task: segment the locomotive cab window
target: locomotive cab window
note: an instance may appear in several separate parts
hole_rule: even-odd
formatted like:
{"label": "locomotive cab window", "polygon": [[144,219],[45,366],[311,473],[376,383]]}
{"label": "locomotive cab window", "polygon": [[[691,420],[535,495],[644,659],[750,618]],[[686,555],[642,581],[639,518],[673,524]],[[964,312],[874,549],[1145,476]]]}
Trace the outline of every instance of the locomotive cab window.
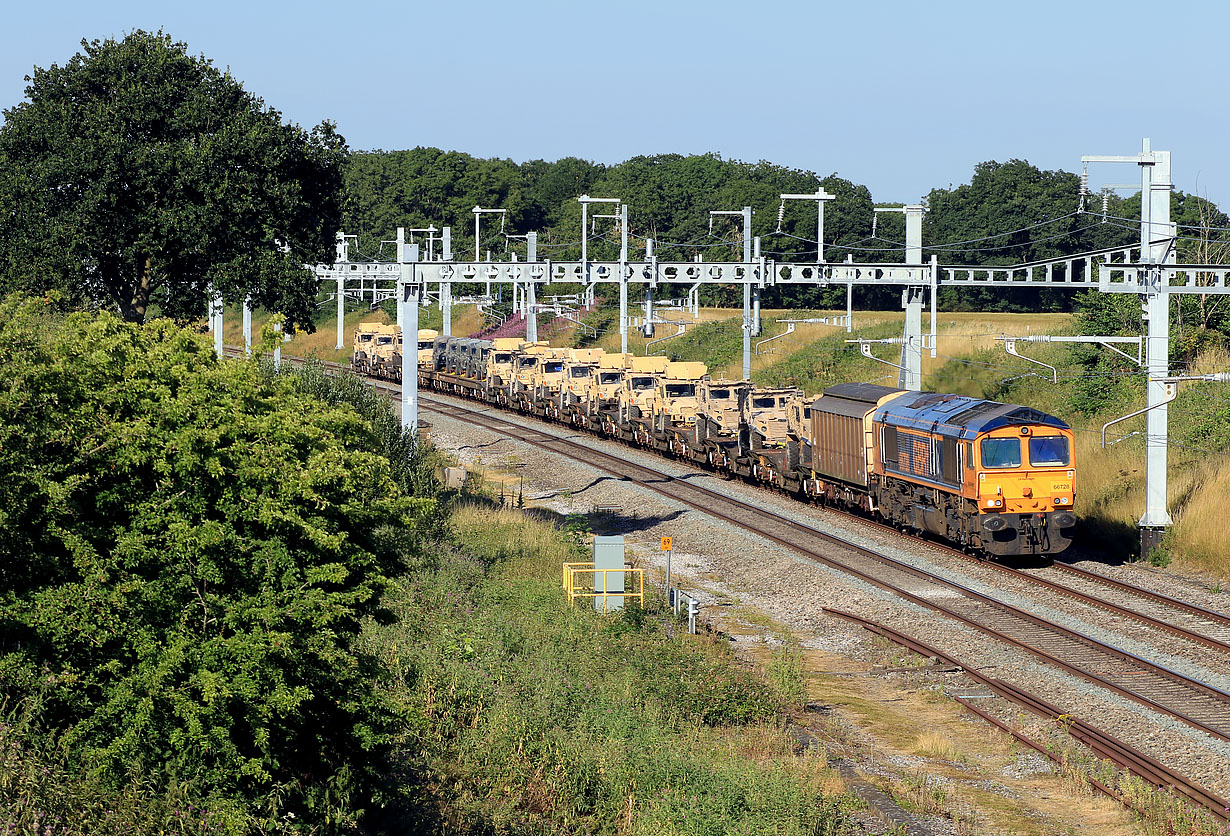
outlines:
{"label": "locomotive cab window", "polygon": [[980,451],[983,468],[1012,468],[1021,466],[1021,454],[1020,443],[1017,438],[986,438],[981,441]]}
{"label": "locomotive cab window", "polygon": [[620,382],[621,376],[620,372],[605,372],[599,374],[599,384],[616,384]]}
{"label": "locomotive cab window", "polygon": [[652,389],[654,386],[654,378],[650,377],[632,377],[630,380],[630,386],[633,391],[642,391]]}
{"label": "locomotive cab window", "polygon": [[696,388],[695,384],[689,384],[680,383],[676,384],[665,384],[665,393],[667,397],[694,397],[696,392]]}
{"label": "locomotive cab window", "polygon": [[1030,464],[1036,467],[1067,466],[1070,460],[1069,453],[1068,439],[1063,436],[1034,436],[1029,439],[1029,452]]}

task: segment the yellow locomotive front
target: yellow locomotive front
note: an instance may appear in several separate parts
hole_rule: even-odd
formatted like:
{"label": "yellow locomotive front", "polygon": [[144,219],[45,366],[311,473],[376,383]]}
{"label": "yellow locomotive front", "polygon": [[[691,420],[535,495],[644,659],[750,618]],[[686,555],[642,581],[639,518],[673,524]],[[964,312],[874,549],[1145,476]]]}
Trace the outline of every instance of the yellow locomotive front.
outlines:
{"label": "yellow locomotive front", "polygon": [[[976,500],[982,529],[990,533],[993,541],[996,535],[1009,529],[1019,532],[1021,516],[1031,518],[1032,526],[1044,541],[1055,540],[1054,529],[1070,528],[1076,521],[1072,511],[1075,498],[1074,436],[1070,429],[1054,426],[1022,424],[1018,426],[1003,426],[978,435],[970,445],[976,478],[967,489],[967,494]],[[1058,542],[1050,542],[1047,551],[1054,552]]]}
{"label": "yellow locomotive front", "polygon": [[1076,519],[1072,509],[1075,497],[1076,468],[1073,458],[1074,441],[1071,429],[1061,420],[1028,407],[952,395],[905,392],[878,407],[873,420],[876,445],[873,469],[876,478],[872,493],[882,516],[1000,556],[1057,554],[1069,547]]}

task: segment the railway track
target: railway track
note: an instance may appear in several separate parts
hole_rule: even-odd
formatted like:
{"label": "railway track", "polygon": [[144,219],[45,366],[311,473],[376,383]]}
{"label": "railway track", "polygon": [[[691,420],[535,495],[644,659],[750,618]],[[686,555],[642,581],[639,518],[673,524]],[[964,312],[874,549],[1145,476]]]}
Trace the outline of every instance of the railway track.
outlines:
{"label": "railway track", "polygon": [[[956,619],[990,637],[1026,651],[1048,663],[1220,739],[1230,742],[1230,694],[1000,601],[840,537],[715,492],[686,480],[509,420],[485,406],[452,404],[426,393],[419,396],[423,408],[574,459],[764,537],[809,560],[843,571],[921,606]],[[1094,606],[1121,614],[1228,654],[1230,647],[1220,636],[1208,636],[1010,567],[982,562]],[[1204,627],[1230,628],[1230,617],[1065,564],[1056,564],[1057,570],[1139,598],[1197,620]],[[1174,789],[1213,810],[1224,821],[1224,811],[1206,802],[1217,797],[1173,772],[1155,772],[1157,786]],[[1121,754],[1115,761],[1139,775],[1160,765],[1150,759],[1131,761],[1138,754],[1097,730],[1088,733]],[[1016,703],[1046,712],[1046,704],[1017,689]],[[385,383],[382,387],[391,398],[401,387]],[[963,553],[944,549],[967,559]]]}
{"label": "railway track", "polygon": [[582,462],[770,540],[806,558],[848,573],[919,605],[958,620],[985,635],[1028,652],[1047,663],[1220,739],[1230,742],[1230,693],[1036,616],[1021,609],[868,548],[665,473],[516,422],[484,406],[453,404],[433,395],[420,395],[420,407]]}
{"label": "railway track", "polygon": [[[1095,572],[1056,560],[1049,567],[1027,570],[977,557],[942,543],[902,533],[886,525],[839,508],[825,507],[825,511],[885,534],[907,540],[916,547],[922,545],[940,554],[1009,576],[1023,583],[1057,593],[1104,611],[1139,622],[1159,631],[1166,632],[1198,645],[1224,653],[1230,661],[1230,615],[1198,606],[1183,600],[1131,585]],[[1070,577],[1080,584],[1101,587],[1104,591],[1099,595],[1084,591],[1071,584],[1045,577],[1049,573]],[[1133,605],[1117,602],[1110,598],[1133,600]],[[781,492],[765,488],[776,494]]]}

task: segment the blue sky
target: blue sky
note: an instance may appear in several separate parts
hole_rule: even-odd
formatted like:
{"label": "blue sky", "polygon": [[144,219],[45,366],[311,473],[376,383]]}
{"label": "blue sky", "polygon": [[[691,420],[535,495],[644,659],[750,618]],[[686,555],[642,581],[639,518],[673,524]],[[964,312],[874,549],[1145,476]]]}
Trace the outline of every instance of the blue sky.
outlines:
{"label": "blue sky", "polygon": [[[1230,23],[1230,4],[1191,2],[1167,6],[1130,2],[775,2],[646,2],[642,0],[390,3],[147,2],[23,3],[6,11],[6,39],[0,54],[0,105],[20,102],[30,67],[62,62],[78,51],[81,38],[119,37],[135,28],[163,29],[238,77],[249,89],[305,127],[332,118],[355,149],[431,146],[517,160],[578,156],[611,164],[638,154],[717,152],[728,159],[760,160],[839,175],[869,186],[876,201],[916,201],[931,188],[967,182],[977,161],[1024,158],[1041,167],[1078,171],[1080,154],[1133,154],[1147,135],[1155,148],[1172,150],[1176,185],[1230,207],[1230,160],[1226,153],[1224,37]],[[1091,182],[1132,182],[1139,175],[1124,165],[1091,169]]]}

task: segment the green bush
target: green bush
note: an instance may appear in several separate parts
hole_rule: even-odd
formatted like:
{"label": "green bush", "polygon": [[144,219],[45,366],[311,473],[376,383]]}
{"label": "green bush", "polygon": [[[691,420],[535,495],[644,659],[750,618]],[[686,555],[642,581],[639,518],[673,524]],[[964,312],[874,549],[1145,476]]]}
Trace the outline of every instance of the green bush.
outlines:
{"label": "green bush", "polygon": [[106,313],[50,317],[42,301],[14,296],[0,303],[0,693],[21,709],[32,738],[56,739],[70,768],[91,773],[104,791],[120,793],[137,779],[157,794],[176,786],[213,810],[218,827],[233,832],[289,821],[315,832],[345,831],[381,792],[383,755],[396,721],[379,686],[385,671],[356,644],[364,618],[382,617],[381,598],[435,513],[433,499],[412,497],[398,486],[415,482],[388,465],[388,440],[351,408],[321,402],[293,379],[263,374],[256,363],[219,362],[200,338],[165,321],[131,326]]}

